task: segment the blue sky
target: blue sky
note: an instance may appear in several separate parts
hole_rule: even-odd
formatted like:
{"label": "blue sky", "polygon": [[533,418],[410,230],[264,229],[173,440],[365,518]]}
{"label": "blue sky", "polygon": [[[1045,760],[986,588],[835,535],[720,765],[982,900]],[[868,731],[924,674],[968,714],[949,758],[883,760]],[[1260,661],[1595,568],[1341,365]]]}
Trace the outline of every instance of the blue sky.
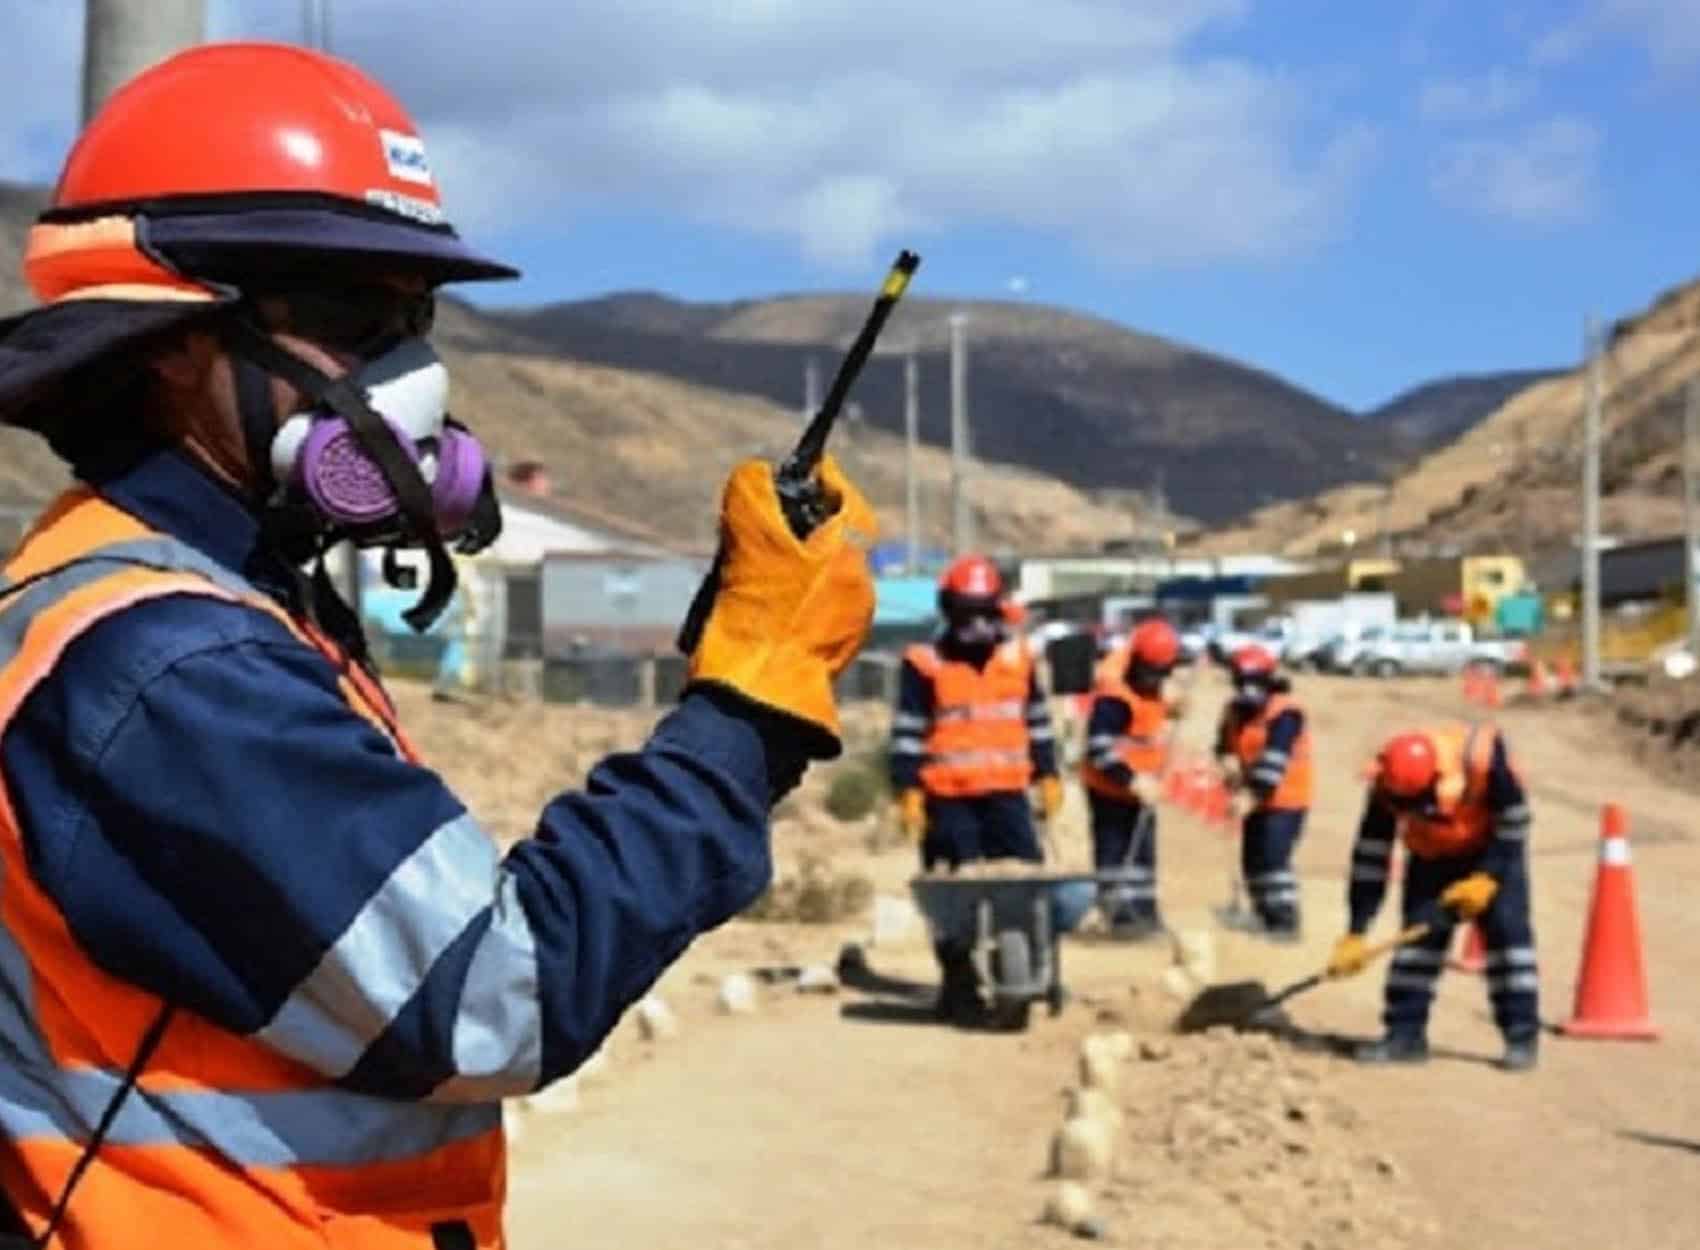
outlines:
{"label": "blue sky", "polygon": [[[815,289],[870,289],[899,245],[924,253],[917,294],[1025,299],[1077,308],[1248,361],[1351,408],[1368,407],[1437,374],[1570,363],[1578,355],[1583,314],[1624,315],[1700,272],[1700,214],[1692,120],[1700,94],[1700,0],[715,0],[623,0],[605,3],[497,0],[425,10],[416,0],[333,0],[333,46],[383,79],[417,114],[451,214],[468,236],[518,262],[527,278],[479,297],[526,303],[637,288],[711,300]],[[81,5],[74,0],[11,0],[0,8],[0,47],[32,49],[21,73],[0,84],[0,178],[49,180],[74,127]],[[302,5],[292,0],[210,0],[209,35],[300,39]]]}

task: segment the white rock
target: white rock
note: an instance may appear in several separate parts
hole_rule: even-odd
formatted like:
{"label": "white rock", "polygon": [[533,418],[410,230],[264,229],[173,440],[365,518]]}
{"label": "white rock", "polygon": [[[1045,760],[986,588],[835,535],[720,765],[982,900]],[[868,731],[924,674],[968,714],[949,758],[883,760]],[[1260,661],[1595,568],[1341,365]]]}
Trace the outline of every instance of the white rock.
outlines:
{"label": "white rock", "polygon": [[918,930],[921,922],[919,914],[911,900],[900,896],[876,895],[873,904],[873,924],[871,944],[876,946],[897,944],[912,938]]}
{"label": "white rock", "polygon": [[1123,1119],[1122,1112],[1115,1099],[1105,1089],[1094,1087],[1069,1089],[1068,1094],[1068,1118],[1093,1118],[1103,1121],[1114,1130],[1120,1128]]}
{"label": "white rock", "polygon": [[755,1012],[757,999],[757,988],[753,979],[744,973],[732,973],[722,979],[717,994],[717,1005],[720,1011],[727,1014],[749,1014]]}
{"label": "white rock", "polygon": [[840,988],[837,976],[832,967],[822,964],[805,966],[799,976],[796,985],[797,992],[804,993],[833,994]]}
{"label": "white rock", "polygon": [[1104,1048],[1117,1059],[1125,1061],[1131,1059],[1135,1052],[1135,1043],[1132,1034],[1125,1030],[1117,1030],[1104,1035]]}
{"label": "white rock", "polygon": [[1121,1067],[1120,1062],[1102,1046],[1083,1045],[1080,1057],[1080,1083],[1082,1087],[1101,1091],[1113,1098],[1120,1091]]}
{"label": "white rock", "polygon": [[1090,1194],[1084,1186],[1075,1181],[1063,1181],[1054,1188],[1047,1200],[1044,1213],[1044,1221],[1071,1231],[1086,1222],[1092,1216],[1092,1202]]}
{"label": "white rock", "polygon": [[1114,1156],[1114,1132],[1107,1123],[1088,1117],[1076,1117],[1066,1121],[1052,1142],[1052,1173],[1059,1178],[1081,1181],[1102,1179],[1108,1175]]}
{"label": "white rock", "polygon": [[1188,930],[1177,933],[1180,964],[1199,982],[1207,984],[1215,981],[1217,972],[1215,941],[1214,934],[1208,930]]}
{"label": "white rock", "polygon": [[645,1040],[654,1041],[669,1039],[677,1036],[679,1029],[678,1020],[666,1002],[658,996],[650,995],[637,1004],[636,1015],[639,1033]]}
{"label": "white rock", "polygon": [[1164,970],[1160,978],[1160,986],[1167,995],[1178,1000],[1187,1000],[1195,995],[1201,982],[1195,980],[1182,966],[1170,966]]}

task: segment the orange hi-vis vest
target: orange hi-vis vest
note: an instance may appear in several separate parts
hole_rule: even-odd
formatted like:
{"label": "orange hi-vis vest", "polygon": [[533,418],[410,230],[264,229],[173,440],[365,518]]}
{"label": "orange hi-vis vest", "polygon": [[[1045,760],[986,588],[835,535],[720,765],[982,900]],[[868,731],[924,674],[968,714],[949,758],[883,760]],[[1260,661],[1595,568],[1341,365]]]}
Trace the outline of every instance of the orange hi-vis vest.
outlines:
{"label": "orange hi-vis vest", "polygon": [[996,646],[982,670],[960,660],[945,659],[932,644],[908,647],[904,657],[932,683],[934,698],[931,726],[924,742],[925,760],[919,774],[925,792],[941,798],[961,798],[1026,789],[1032,778],[1031,744],[1026,716],[1034,669],[1031,651],[1019,642],[1009,641]]}
{"label": "orange hi-vis vest", "polygon": [[[434,1245],[432,1225],[463,1221],[478,1248],[501,1247],[506,1158],[499,1102],[391,1101],[348,1091],[293,1058],[179,1007],[75,1193],[53,1244],[69,1248],[135,1245],[186,1247],[245,1246],[307,1250],[423,1250]],[[0,781],[0,1154],[0,1188],[37,1234],[162,1003],[158,997],[101,970],[80,949],[59,909],[31,873],[10,793]],[[338,666],[344,699],[410,761],[417,759],[380,687],[328,640],[229,570],[79,487],[55,503],[0,572],[0,733],[74,640],[97,623],[145,599],[196,594],[246,604],[272,615]]]}
{"label": "orange hi-vis vest", "polygon": [[[1125,703],[1129,712],[1129,726],[1114,744],[1116,757],[1136,775],[1158,773],[1165,765],[1164,731],[1169,719],[1168,703],[1161,695],[1146,695],[1134,690],[1125,679],[1132,654],[1125,644],[1100,661],[1095,674],[1093,700],[1110,699]],[[1093,765],[1090,744],[1081,764],[1081,781],[1089,789],[1104,796],[1125,801],[1132,799],[1128,788]]]}
{"label": "orange hi-vis vest", "polygon": [[[1313,771],[1310,732],[1306,724],[1290,749],[1289,759],[1280,783],[1258,806],[1267,810],[1308,810],[1313,800]],[[1255,715],[1230,727],[1232,748],[1245,773],[1249,774],[1264,753],[1271,724],[1285,711],[1297,710],[1297,705],[1288,695],[1271,695]]]}
{"label": "orange hi-vis vest", "polygon": [[1428,860],[1471,853],[1485,847],[1493,832],[1494,816],[1487,804],[1488,782],[1497,730],[1494,726],[1483,724],[1473,726],[1449,725],[1425,731],[1436,746],[1438,773],[1434,814],[1399,813],[1399,832],[1411,854]]}

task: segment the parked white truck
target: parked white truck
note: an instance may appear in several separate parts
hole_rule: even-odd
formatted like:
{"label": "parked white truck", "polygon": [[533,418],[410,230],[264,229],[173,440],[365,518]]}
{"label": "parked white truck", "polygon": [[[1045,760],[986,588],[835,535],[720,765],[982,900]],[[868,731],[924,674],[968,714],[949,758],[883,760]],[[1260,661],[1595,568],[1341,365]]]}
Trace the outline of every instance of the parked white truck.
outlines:
{"label": "parked white truck", "polygon": [[1254,628],[1224,632],[1211,641],[1211,652],[1221,661],[1243,646],[1256,644],[1269,650],[1285,664],[1296,669],[1319,668],[1322,651],[1337,639],[1354,640],[1369,630],[1393,626],[1396,614],[1396,602],[1391,594],[1362,593],[1326,600],[1301,600],[1290,603],[1283,614],[1267,618]]}
{"label": "parked white truck", "polygon": [[1360,646],[1351,650],[1345,667],[1356,674],[1388,677],[1406,674],[1433,674],[1454,675],[1473,664],[1502,672],[1525,660],[1526,644],[1521,640],[1484,639],[1476,637],[1471,626],[1465,621],[1441,618],[1403,621],[1365,637]]}

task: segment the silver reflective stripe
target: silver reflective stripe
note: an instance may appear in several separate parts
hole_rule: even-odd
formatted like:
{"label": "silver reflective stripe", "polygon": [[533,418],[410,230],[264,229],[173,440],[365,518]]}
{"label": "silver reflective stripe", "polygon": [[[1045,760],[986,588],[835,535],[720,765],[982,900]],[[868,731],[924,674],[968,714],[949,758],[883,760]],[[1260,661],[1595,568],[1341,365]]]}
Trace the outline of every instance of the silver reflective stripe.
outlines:
{"label": "silver reflective stripe", "polygon": [[1052,741],[1054,737],[1053,732],[1049,724],[1029,726],[1029,737],[1032,742],[1047,742]]}
{"label": "silver reflective stripe", "polygon": [[1023,764],[1029,762],[1026,751],[1009,750],[974,749],[942,753],[932,756],[930,762],[951,767],[992,766],[1006,764]]}
{"label": "silver reflective stripe", "polygon": [[1113,751],[1117,741],[1115,735],[1107,734],[1101,734],[1088,737],[1088,748],[1095,750],[1106,750]]}
{"label": "silver reflective stripe", "polygon": [[1536,953],[1533,947],[1513,947],[1498,951],[1488,951],[1486,958],[1486,967],[1495,968],[1508,966],[1532,968],[1536,966]]}
{"label": "silver reflective stripe", "polygon": [[1272,748],[1267,748],[1260,754],[1260,763],[1265,765],[1284,766],[1289,760],[1289,752]]}
{"label": "silver reflective stripe", "polygon": [[1539,977],[1534,971],[1509,973],[1490,973],[1489,978],[1490,994],[1494,995],[1523,993],[1528,994],[1539,993]]}
{"label": "silver reflective stripe", "polygon": [[458,1075],[432,1093],[435,1100],[485,1102],[534,1090],[542,1073],[542,1025],[536,939],[518,893],[518,879],[505,871],[489,927],[479,941],[468,968],[453,1030],[454,1067]]}
{"label": "silver reflective stripe", "polygon": [[1354,865],[1350,877],[1351,881],[1370,883],[1383,883],[1387,881],[1389,874],[1387,868],[1362,865]]}
{"label": "silver reflective stripe", "polygon": [[937,711],[936,718],[941,722],[978,721],[998,721],[1019,719],[1024,715],[1025,704],[1017,699],[976,704],[971,704],[942,708]]}
{"label": "silver reflective stripe", "polygon": [[[209,1150],[239,1166],[358,1165],[417,1157],[445,1145],[496,1130],[500,1124],[500,1104],[449,1107],[376,1098],[330,1088],[264,1092],[151,1090],[144,1081],[123,1104],[112,1126],[110,1141],[125,1145],[174,1145]],[[48,1139],[85,1142],[120,1084],[120,1072],[84,1067],[61,1069],[34,1025],[33,977],[27,960],[8,929],[0,925],[0,1130],[9,1140]]]}
{"label": "silver reflective stripe", "polygon": [[1425,967],[1439,969],[1445,962],[1445,952],[1419,947],[1407,947],[1401,948],[1393,954],[1392,962],[1395,967],[1418,968]]}
{"label": "silver reflective stripe", "polygon": [[893,732],[906,730],[924,732],[928,727],[928,721],[926,717],[908,713],[899,712],[893,715],[892,722]]}
{"label": "silver reflective stripe", "polygon": [[1376,838],[1364,837],[1358,839],[1356,845],[1356,853],[1365,856],[1385,857],[1390,854],[1393,846],[1392,838]]}
{"label": "silver reflective stripe", "polygon": [[496,897],[500,868],[497,844],[470,816],[464,814],[438,828],[397,867],[267,1025],[254,1036],[329,1076],[341,1077],[353,1069],[368,1046],[381,1035],[422,984],[440,955]]}
{"label": "silver reflective stripe", "polygon": [[1277,869],[1251,876],[1248,880],[1248,884],[1253,886],[1264,885],[1280,885],[1291,884],[1296,881],[1295,874],[1289,869]]}
{"label": "silver reflective stripe", "polygon": [[1398,990],[1425,996],[1433,994],[1435,975],[1424,975],[1414,971],[1410,972],[1393,971],[1387,976],[1386,987],[1390,990]]}
{"label": "silver reflective stripe", "polygon": [[9,663],[18,653],[31,626],[40,615],[68,595],[124,570],[125,566],[147,568],[166,573],[188,573],[200,576],[229,593],[250,597],[264,596],[244,579],[177,540],[160,537],[111,544],[61,567],[22,588],[13,598],[0,603],[0,666]]}
{"label": "silver reflective stripe", "polygon": [[892,737],[890,746],[893,753],[899,755],[909,755],[918,756],[924,754],[924,745],[923,740],[917,737],[904,735]]}

